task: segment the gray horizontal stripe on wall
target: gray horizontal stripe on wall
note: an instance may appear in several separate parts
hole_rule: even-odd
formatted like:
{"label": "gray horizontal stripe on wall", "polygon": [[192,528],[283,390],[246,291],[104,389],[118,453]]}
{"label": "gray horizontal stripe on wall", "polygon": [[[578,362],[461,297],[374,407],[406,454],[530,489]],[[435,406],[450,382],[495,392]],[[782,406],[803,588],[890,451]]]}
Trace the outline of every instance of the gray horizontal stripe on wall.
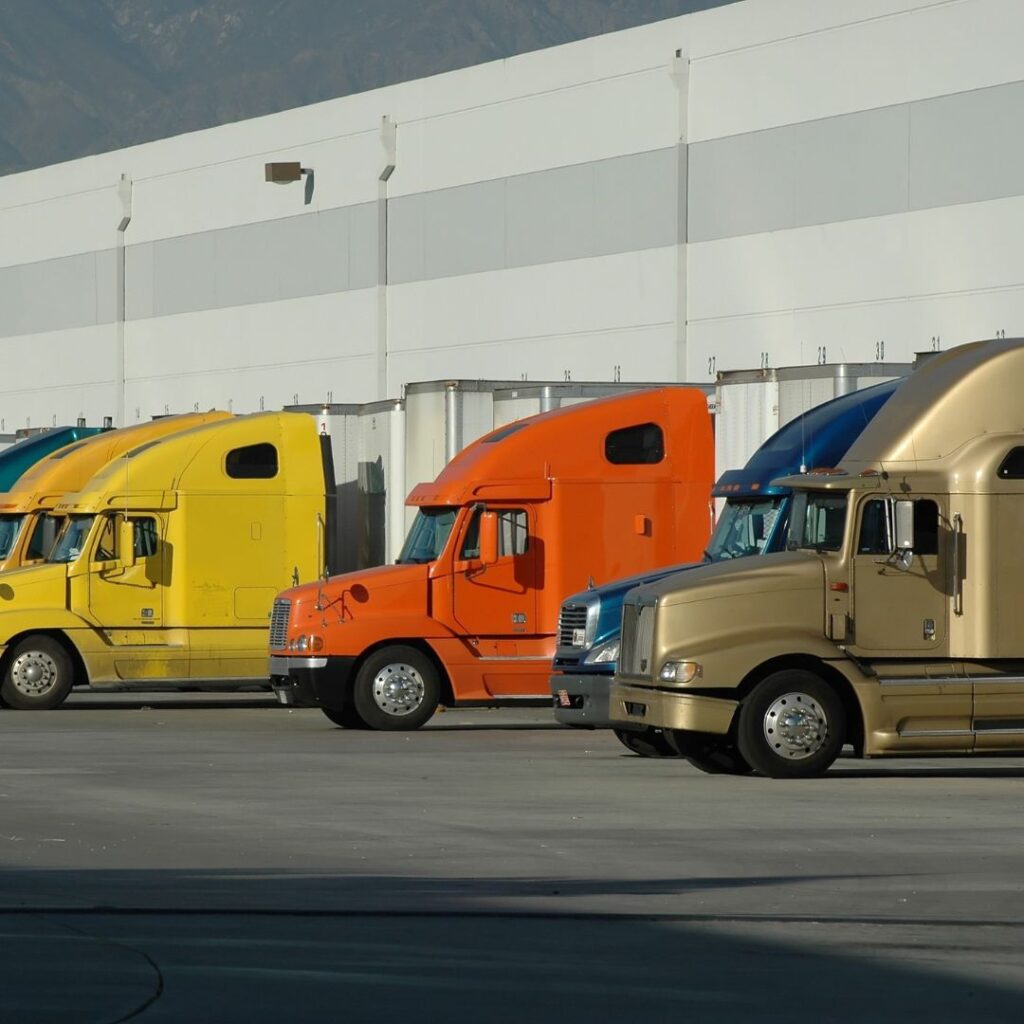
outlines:
{"label": "gray horizontal stripe on wall", "polygon": [[130,320],[347,291],[377,284],[377,208],[374,202],[128,246],[126,260],[126,318]]}
{"label": "gray horizontal stripe on wall", "polygon": [[[674,147],[397,198],[388,203],[389,281],[401,283],[661,247],[682,241],[686,156]],[[378,284],[378,204],[364,204],[130,245],[125,250],[126,317],[127,321],[360,289]],[[114,322],[117,251],[105,251],[0,269],[0,337]]]}
{"label": "gray horizontal stripe on wall", "polygon": [[1024,82],[1004,85],[693,144],[689,150],[688,241],[695,242],[1024,195],[1024,148],[1019,125],[1024,122]]}
{"label": "gray horizontal stripe on wall", "polygon": [[389,282],[403,283],[661,247],[680,242],[677,211],[680,205],[679,149],[674,147],[400,197],[389,202]]}
{"label": "gray horizontal stripe on wall", "polygon": [[0,268],[0,337],[5,337],[113,323],[116,315],[115,286],[116,250],[108,249],[34,263]]}

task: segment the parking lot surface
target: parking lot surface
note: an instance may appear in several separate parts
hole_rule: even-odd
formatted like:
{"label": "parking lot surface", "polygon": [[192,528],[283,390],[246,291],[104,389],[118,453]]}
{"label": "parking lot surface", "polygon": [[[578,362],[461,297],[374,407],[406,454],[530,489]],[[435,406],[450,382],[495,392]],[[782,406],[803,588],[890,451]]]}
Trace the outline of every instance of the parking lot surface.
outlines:
{"label": "parking lot surface", "polygon": [[661,1018],[694,1021],[1020,1021],[1024,981],[1024,848],[1021,818],[1024,759],[840,760],[825,779],[794,782],[704,775],[682,762],[633,757],[610,734],[559,729],[545,709],[447,711],[411,735],[340,730],[316,711],[279,709],[266,695],[75,695],[57,712],[0,712],[0,1018],[5,1024],[206,1021],[601,1021]]}

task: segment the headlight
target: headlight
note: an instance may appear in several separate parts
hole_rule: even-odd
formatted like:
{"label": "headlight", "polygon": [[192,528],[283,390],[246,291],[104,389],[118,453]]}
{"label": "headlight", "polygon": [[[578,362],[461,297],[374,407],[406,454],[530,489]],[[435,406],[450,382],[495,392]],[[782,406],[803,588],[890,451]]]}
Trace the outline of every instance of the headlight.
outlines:
{"label": "headlight", "polygon": [[324,645],[321,637],[317,635],[307,635],[303,634],[290,640],[288,646],[290,650],[301,652],[313,651],[314,652],[322,650]]}
{"label": "headlight", "polygon": [[583,664],[597,664],[614,663],[618,661],[620,646],[620,638],[616,637],[597,646],[586,655],[583,660]]}
{"label": "headlight", "polygon": [[692,681],[702,675],[702,667],[698,662],[684,661],[669,661],[663,665],[659,674],[659,679],[666,682],[687,683]]}

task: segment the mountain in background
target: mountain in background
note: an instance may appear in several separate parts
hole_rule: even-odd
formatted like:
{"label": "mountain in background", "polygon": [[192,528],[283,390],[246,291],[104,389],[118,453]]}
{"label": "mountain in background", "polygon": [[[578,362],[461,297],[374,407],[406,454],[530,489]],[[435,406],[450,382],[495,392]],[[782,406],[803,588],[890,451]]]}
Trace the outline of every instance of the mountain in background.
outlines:
{"label": "mountain in background", "polygon": [[0,0],[0,175],[347,95],[716,6],[732,0],[205,0]]}

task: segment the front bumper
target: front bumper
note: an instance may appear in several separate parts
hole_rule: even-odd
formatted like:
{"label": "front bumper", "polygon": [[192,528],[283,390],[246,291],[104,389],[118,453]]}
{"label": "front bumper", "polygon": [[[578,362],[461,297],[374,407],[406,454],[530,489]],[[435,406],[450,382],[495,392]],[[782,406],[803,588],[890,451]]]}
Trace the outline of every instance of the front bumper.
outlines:
{"label": "front bumper", "polygon": [[340,709],[351,702],[354,677],[353,667],[356,661],[354,656],[295,657],[273,655],[270,659],[270,674],[271,684],[279,703],[289,706],[302,707],[326,707],[332,709]]}
{"label": "front bumper", "polygon": [[553,697],[554,718],[560,723],[576,727],[593,728],[612,728],[609,701],[613,675],[589,674],[555,674],[550,677],[549,684]]}
{"label": "front bumper", "polygon": [[610,718],[617,727],[648,727],[709,733],[724,735],[729,731],[738,706],[738,701],[661,690],[650,687],[614,682],[610,692]]}

